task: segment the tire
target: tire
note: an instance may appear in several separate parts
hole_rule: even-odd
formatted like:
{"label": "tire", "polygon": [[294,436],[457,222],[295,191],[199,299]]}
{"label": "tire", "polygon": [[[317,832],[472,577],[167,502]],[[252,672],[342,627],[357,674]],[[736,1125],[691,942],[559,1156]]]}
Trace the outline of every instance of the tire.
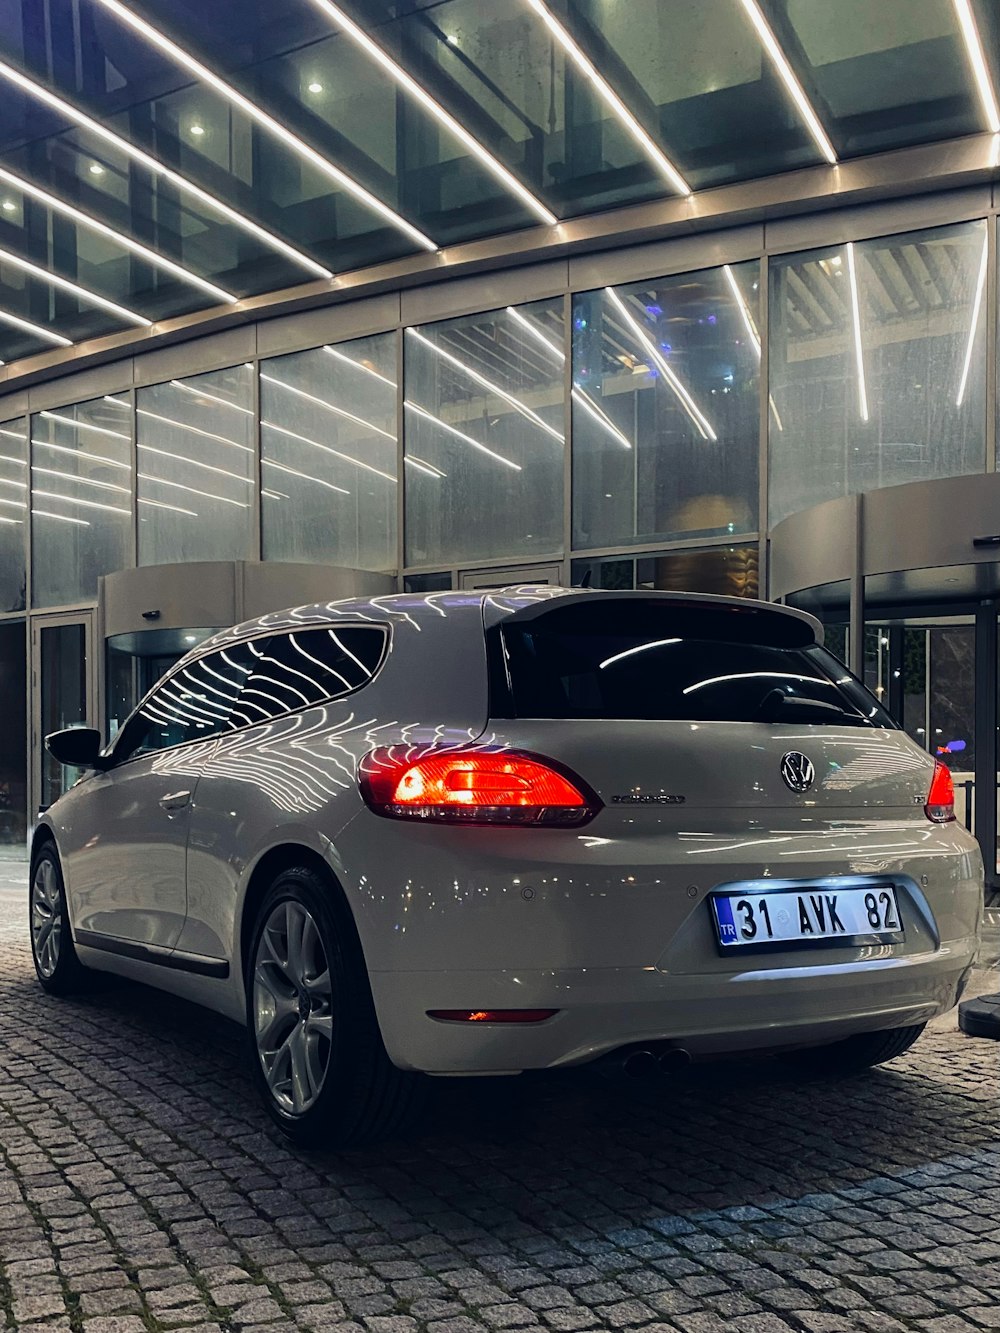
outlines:
{"label": "tire", "polygon": [[53,842],[47,840],[41,844],[32,860],[29,884],[29,931],[33,960],[39,983],[47,993],[60,996],[86,991],[91,988],[92,975],[79,961],[70,930],[64,882],[57,850]]}
{"label": "tire", "polygon": [[387,1136],[403,1127],[416,1111],[425,1084],[422,1076],[397,1069],[389,1060],[381,1037],[360,942],[347,908],[325,876],[301,865],[279,873],[266,894],[256,915],[246,967],[247,1021],[254,1081],[268,1113],[284,1135],[300,1145],[339,1148],[357,1147]]}
{"label": "tire", "polygon": [[834,1044],[792,1051],[781,1054],[782,1061],[810,1075],[840,1077],[859,1073],[897,1058],[911,1048],[924,1031],[926,1024],[857,1034]]}

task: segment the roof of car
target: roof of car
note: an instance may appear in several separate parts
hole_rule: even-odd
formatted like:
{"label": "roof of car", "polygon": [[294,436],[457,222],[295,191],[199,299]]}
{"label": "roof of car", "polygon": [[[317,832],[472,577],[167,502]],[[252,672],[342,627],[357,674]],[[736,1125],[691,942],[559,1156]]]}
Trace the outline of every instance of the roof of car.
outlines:
{"label": "roof of car", "polygon": [[514,585],[486,590],[465,590],[390,594],[303,605],[268,614],[226,629],[199,645],[197,653],[269,631],[273,632],[318,624],[368,621],[375,624],[412,623],[463,614],[481,615],[488,626],[517,613],[526,615],[555,599],[603,600],[608,597],[671,601],[687,604],[732,606],[796,618],[812,626],[817,642],[822,642],[822,625],[807,613],[775,604],[743,598],[698,593],[651,590],[625,591],[538,585]]}

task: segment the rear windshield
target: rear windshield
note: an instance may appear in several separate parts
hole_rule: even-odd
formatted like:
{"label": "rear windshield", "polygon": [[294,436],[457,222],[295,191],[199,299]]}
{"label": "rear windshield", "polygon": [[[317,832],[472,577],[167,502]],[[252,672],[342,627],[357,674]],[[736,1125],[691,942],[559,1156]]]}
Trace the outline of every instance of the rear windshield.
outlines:
{"label": "rear windshield", "polygon": [[536,718],[655,719],[894,727],[891,717],[834,656],[814,643],[808,624],[778,613],[680,606],[664,602],[609,598],[607,603],[588,601],[556,608],[532,619],[503,621],[496,629],[492,657],[493,716]]}

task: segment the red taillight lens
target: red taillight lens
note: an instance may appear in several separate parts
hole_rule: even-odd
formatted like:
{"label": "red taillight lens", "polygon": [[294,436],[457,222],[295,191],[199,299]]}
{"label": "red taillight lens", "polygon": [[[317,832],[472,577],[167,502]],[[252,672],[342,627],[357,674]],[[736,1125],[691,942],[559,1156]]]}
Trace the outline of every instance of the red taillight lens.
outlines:
{"label": "red taillight lens", "polygon": [[927,818],[936,823],[953,822],[955,818],[954,805],[954,784],[950,769],[941,762],[937,760],[927,801],[924,807]]}
{"label": "red taillight lens", "polygon": [[588,822],[600,808],[601,802],[577,779],[547,760],[517,752],[497,750],[466,750],[425,747],[394,746],[377,748],[364,757],[358,770],[362,798],[375,813],[392,818],[409,818],[457,823],[576,826]]}
{"label": "red taillight lens", "polygon": [[513,1010],[436,1010],[428,1011],[428,1016],[442,1022],[485,1023],[540,1023],[552,1017],[559,1011],[555,1009],[517,1009]]}

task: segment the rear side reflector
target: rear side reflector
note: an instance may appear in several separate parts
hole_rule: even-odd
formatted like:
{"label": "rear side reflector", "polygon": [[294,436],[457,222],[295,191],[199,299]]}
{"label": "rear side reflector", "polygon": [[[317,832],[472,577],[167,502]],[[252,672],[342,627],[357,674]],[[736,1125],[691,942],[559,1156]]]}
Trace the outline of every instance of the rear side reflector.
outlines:
{"label": "rear side reflector", "polygon": [[954,800],[954,786],[951,770],[943,763],[937,760],[927,801],[924,807],[927,818],[936,824],[955,821]]}
{"label": "rear side reflector", "polygon": [[593,818],[602,804],[580,779],[546,758],[500,749],[459,749],[433,746],[421,747],[401,746],[375,748],[359,764],[359,785],[364,801],[374,812],[388,818],[520,826],[580,826]]}
{"label": "rear side reflector", "polygon": [[439,1021],[469,1023],[540,1023],[550,1018],[560,1011],[554,1009],[506,1009],[502,1010],[439,1010],[427,1011],[429,1016]]}

